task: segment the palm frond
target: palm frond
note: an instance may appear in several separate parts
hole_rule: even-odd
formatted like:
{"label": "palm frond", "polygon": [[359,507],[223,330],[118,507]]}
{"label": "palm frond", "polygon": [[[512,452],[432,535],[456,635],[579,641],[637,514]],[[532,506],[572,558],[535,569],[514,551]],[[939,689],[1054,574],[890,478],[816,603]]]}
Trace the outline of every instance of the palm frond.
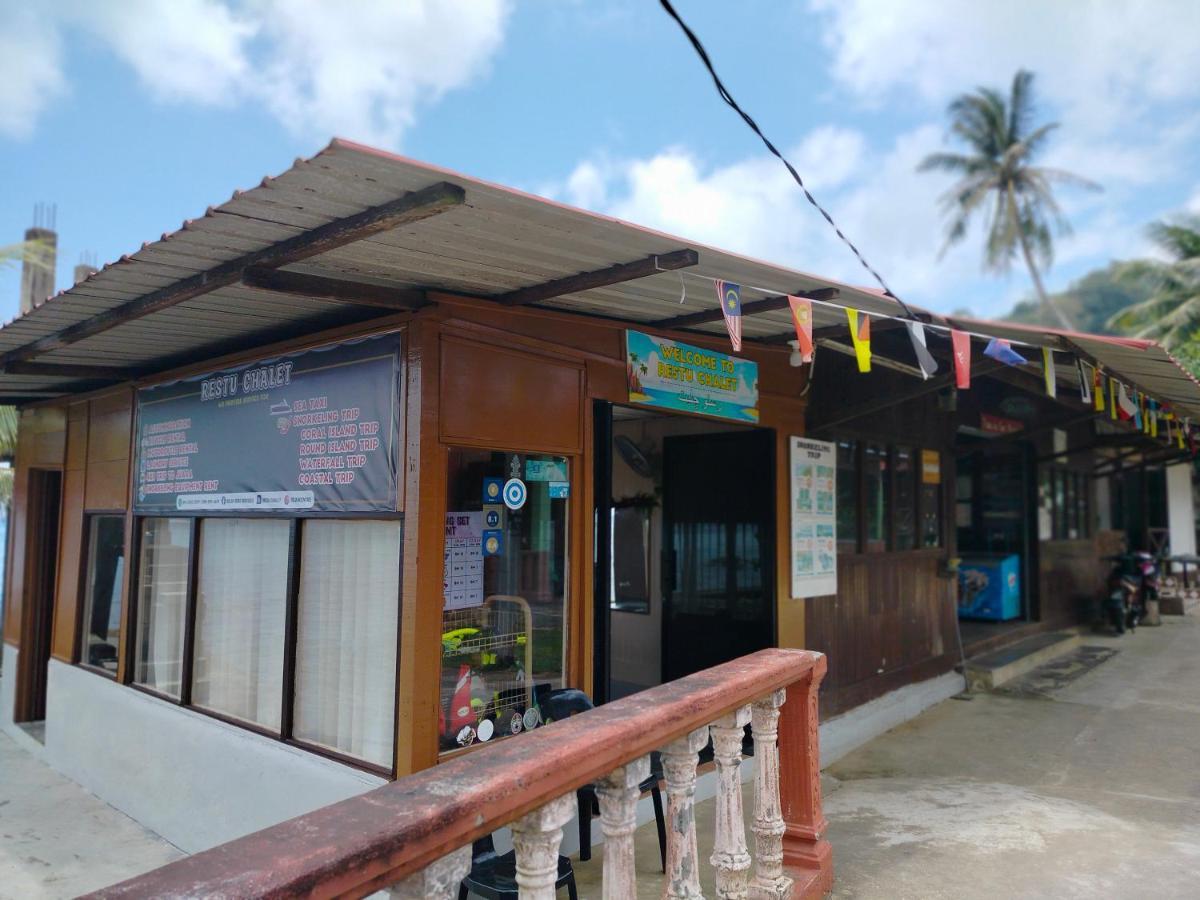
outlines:
{"label": "palm frond", "polygon": [[1175,260],[1182,261],[1200,256],[1200,215],[1186,215],[1171,221],[1161,221],[1152,223],[1147,229],[1150,239]]}
{"label": "palm frond", "polygon": [[1034,116],[1033,97],[1033,89],[1034,73],[1021,69],[1016,72],[1010,89],[1008,131],[1009,141],[1016,142],[1022,140]]}
{"label": "palm frond", "polygon": [[11,458],[15,453],[17,442],[19,415],[18,410],[12,406],[0,406],[0,458]]}

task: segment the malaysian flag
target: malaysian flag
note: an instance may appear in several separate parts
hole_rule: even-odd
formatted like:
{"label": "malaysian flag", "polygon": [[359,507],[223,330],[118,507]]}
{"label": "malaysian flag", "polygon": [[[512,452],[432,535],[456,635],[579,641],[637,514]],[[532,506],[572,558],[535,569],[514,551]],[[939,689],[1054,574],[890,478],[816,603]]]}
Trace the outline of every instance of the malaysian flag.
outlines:
{"label": "malaysian flag", "polygon": [[740,292],[741,288],[738,284],[721,280],[716,280],[715,285],[727,329],[730,336],[733,352],[740,352],[742,344],[742,322]]}

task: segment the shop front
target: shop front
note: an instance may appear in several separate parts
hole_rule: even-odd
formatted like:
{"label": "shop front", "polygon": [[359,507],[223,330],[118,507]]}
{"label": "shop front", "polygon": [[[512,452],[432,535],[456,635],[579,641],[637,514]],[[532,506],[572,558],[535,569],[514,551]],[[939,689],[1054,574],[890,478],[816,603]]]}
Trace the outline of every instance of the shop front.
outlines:
{"label": "shop front", "polygon": [[[958,690],[954,560],[969,529],[982,548],[1031,539],[1010,523],[1010,507],[963,500],[965,472],[1040,528],[1040,461],[1055,445],[1020,451],[1023,501],[993,482],[1001,468],[975,459],[963,431],[977,413],[905,363],[907,346],[877,334],[875,370],[861,375],[844,345],[847,306],[884,324],[904,310],[888,297],[679,240],[354,145],[339,142],[0,329],[0,398],[23,404],[9,557],[0,727],[89,789],[186,850],[197,850],[543,726],[570,703],[606,702],[769,646],[816,649],[830,656],[821,714],[841,714],[894,690],[937,680],[942,692]],[[1078,482],[1050,475],[1050,527],[1079,542]],[[797,335],[791,300],[812,300],[816,363],[787,347]],[[742,284],[739,349],[734,350],[714,284]],[[1046,617],[1045,590],[1026,596],[1023,615]]]}

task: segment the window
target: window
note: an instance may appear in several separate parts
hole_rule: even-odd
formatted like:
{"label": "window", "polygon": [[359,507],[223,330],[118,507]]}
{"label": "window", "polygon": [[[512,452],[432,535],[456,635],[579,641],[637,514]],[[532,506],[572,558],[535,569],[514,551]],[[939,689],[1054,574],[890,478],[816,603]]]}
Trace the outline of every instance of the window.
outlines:
{"label": "window", "polygon": [[279,732],[281,724],[284,639],[291,523],[278,519],[229,519],[203,520],[200,532],[192,696],[192,704]]}
{"label": "window", "polygon": [[346,520],[307,520],[303,527],[299,579],[293,737],[388,768],[392,767],[395,726],[394,718],[401,565],[402,524],[398,521]]}
{"label": "window", "polygon": [[447,750],[536,727],[541,721],[539,699],[548,691],[563,686],[568,578],[567,528],[570,486],[568,460],[562,457],[452,448],[449,455],[448,502],[440,700],[441,750]]}
{"label": "window", "polygon": [[858,479],[857,442],[852,440],[842,440],[837,442],[836,456],[837,460],[836,486],[837,496],[837,542],[839,552],[858,552]]}
{"label": "window", "polygon": [[1090,493],[1090,479],[1087,473],[1058,467],[1043,467],[1039,474],[1038,505],[1039,537],[1044,540],[1075,540],[1088,538],[1091,532]]}
{"label": "window", "polygon": [[83,630],[80,657],[82,663],[115,674],[117,668],[125,551],[124,531],[125,515],[95,515],[88,518],[87,564],[83,610]]}
{"label": "window", "polygon": [[894,549],[900,551],[913,549],[916,545],[917,489],[917,478],[915,453],[911,447],[899,446],[893,448],[893,471],[895,502],[894,536]]}
{"label": "window", "polygon": [[934,548],[942,545],[943,499],[941,481],[941,463],[939,451],[924,448],[921,452],[920,479],[920,547]]}
{"label": "window", "polygon": [[181,698],[183,654],[192,529],[193,521],[181,518],[148,518],[141,521],[140,548],[137,575],[136,633],[133,682],[176,699]]}
{"label": "window", "polygon": [[864,446],[864,504],[866,524],[865,547],[866,552],[876,552],[888,549],[888,527],[891,503],[891,485],[888,467],[888,447],[882,444],[867,442]]}

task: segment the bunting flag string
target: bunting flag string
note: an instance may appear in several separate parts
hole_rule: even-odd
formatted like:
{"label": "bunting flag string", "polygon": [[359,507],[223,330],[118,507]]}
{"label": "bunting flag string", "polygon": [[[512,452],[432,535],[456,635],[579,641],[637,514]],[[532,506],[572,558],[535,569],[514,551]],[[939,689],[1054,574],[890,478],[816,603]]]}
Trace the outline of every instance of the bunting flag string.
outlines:
{"label": "bunting flag string", "polygon": [[806,364],[812,362],[815,349],[813,342],[813,329],[812,300],[789,295],[787,297],[795,328],[802,361]]}
{"label": "bunting flag string", "polygon": [[950,333],[951,338],[956,377],[956,386],[960,389],[968,389],[970,385],[971,352],[970,335],[964,332],[952,329]]}
{"label": "bunting flag string", "polygon": [[992,338],[983,351],[984,355],[1010,366],[1018,366],[1029,362],[1013,349],[1009,341],[1001,338]]}
{"label": "bunting flag string", "polygon": [[922,323],[911,321],[904,321],[924,380],[928,380],[938,369],[937,362],[928,349],[926,334]]}
{"label": "bunting flag string", "polygon": [[742,345],[742,327],[740,285],[718,279],[715,284],[724,319],[734,352],[740,352]]}
{"label": "bunting flag string", "polygon": [[1052,398],[1057,398],[1057,380],[1053,352],[1052,348],[1042,347],[1043,367],[1043,375],[1046,394]]}
{"label": "bunting flag string", "polygon": [[1113,422],[1119,420],[1117,390],[1117,382],[1113,378],[1108,378],[1109,395],[1108,400],[1109,404],[1110,418]]}
{"label": "bunting flag string", "polygon": [[1093,370],[1093,384],[1094,412],[1105,412],[1105,393],[1104,376],[1101,369],[1098,367]]}
{"label": "bunting flag string", "polygon": [[847,307],[846,312],[849,324],[850,333],[855,352],[859,373],[866,373],[871,371],[870,318],[865,314],[860,315],[858,310]]}
{"label": "bunting flag string", "polygon": [[1093,403],[1092,391],[1093,383],[1093,376],[1088,374],[1085,370],[1090,368],[1082,360],[1076,359],[1076,365],[1078,373],[1080,388],[1080,397],[1083,404],[1091,406]]}

